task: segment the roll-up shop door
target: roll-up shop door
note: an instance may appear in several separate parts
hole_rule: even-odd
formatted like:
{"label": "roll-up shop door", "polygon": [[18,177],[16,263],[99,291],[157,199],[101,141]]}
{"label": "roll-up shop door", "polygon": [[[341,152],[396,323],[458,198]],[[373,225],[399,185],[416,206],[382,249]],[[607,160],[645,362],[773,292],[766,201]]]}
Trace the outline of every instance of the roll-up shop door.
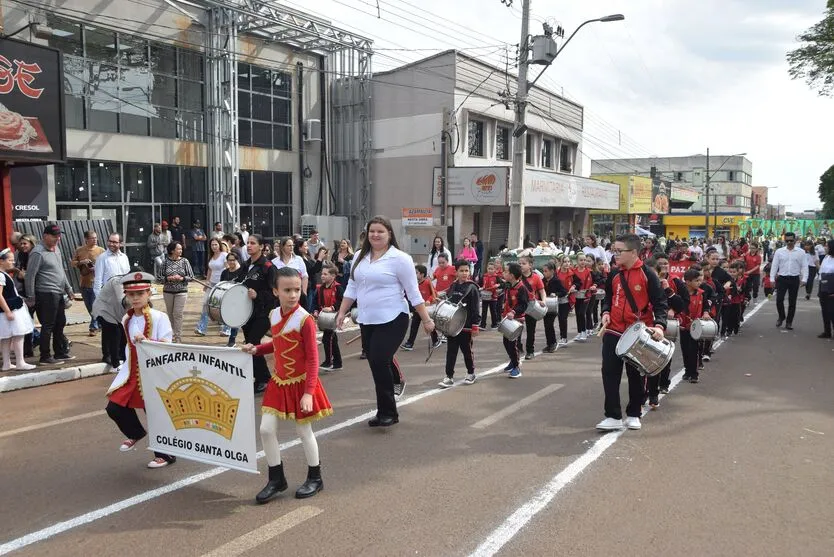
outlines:
{"label": "roll-up shop door", "polygon": [[530,242],[535,245],[542,239],[540,235],[541,233],[541,214],[525,214],[525,237],[528,237]]}
{"label": "roll-up shop door", "polygon": [[500,212],[494,211],[491,218],[488,249],[490,254],[497,254],[501,245],[505,244],[508,238],[509,230],[509,211],[505,212]]}

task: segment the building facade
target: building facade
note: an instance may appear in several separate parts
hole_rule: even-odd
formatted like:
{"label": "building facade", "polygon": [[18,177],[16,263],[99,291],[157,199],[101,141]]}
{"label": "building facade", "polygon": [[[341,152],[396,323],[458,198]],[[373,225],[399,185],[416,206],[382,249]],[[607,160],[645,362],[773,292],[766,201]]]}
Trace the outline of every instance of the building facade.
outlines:
{"label": "building facade", "polygon": [[[706,155],[627,159],[605,159],[591,161],[591,174],[601,180],[606,175],[628,174],[654,177],[671,182],[670,212],[663,217],[663,231],[667,237],[688,238],[721,235],[732,237],[738,236],[738,221],[750,219],[752,199],[752,163],[743,156],[723,156],[711,155],[708,162]],[[707,229],[707,216],[704,211],[707,206],[705,183],[707,167],[710,175],[709,224]]]}

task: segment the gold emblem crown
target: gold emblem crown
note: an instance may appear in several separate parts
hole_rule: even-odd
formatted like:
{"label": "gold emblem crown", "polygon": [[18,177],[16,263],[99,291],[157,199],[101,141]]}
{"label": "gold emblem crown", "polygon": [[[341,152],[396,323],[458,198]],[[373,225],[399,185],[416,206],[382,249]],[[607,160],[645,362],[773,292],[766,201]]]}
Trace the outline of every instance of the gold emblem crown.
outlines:
{"label": "gold emblem crown", "polygon": [[195,367],[190,372],[194,377],[184,377],[175,381],[166,389],[156,388],[165,406],[173,425],[177,430],[190,428],[203,429],[215,432],[228,440],[232,438],[240,399],[234,399],[224,390],[217,385],[205,379],[197,377],[200,373]]}

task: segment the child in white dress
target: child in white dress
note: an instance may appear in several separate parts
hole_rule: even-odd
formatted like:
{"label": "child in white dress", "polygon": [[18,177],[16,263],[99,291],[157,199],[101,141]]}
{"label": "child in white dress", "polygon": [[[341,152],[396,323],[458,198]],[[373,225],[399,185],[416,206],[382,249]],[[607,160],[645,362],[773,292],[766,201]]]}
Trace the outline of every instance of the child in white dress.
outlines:
{"label": "child in white dress", "polygon": [[[24,336],[33,332],[34,327],[30,314],[17,290],[11,277],[7,272],[14,267],[14,258],[11,249],[7,248],[0,251],[0,288],[2,288],[2,297],[0,297],[0,309],[5,314],[0,319],[0,350],[2,354],[2,371],[8,371],[12,369],[23,370],[31,370],[37,366],[25,363],[23,347]],[[10,351],[14,349],[16,364],[11,364],[10,357]]]}

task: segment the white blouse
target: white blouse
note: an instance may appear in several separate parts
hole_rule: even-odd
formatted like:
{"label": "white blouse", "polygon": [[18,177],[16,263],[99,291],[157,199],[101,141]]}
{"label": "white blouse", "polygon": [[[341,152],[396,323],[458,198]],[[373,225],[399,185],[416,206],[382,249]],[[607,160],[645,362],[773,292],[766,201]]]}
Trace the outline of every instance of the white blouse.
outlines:
{"label": "white blouse", "polygon": [[290,267],[296,269],[300,274],[302,278],[308,277],[306,265],[303,259],[297,255],[293,255],[289,263],[284,263],[280,256],[271,260],[272,264],[278,269],[285,267]]}
{"label": "white blouse", "polygon": [[383,324],[393,320],[401,313],[408,313],[408,305],[406,296],[414,307],[424,303],[418,287],[413,259],[407,254],[392,246],[380,258],[372,262],[370,253],[366,254],[360,261],[354,260],[352,268],[352,276],[348,282],[344,297],[358,302],[358,319],[361,324]]}
{"label": "white blouse", "polygon": [[834,256],[828,254],[823,260],[819,268],[819,273],[821,274],[834,273]]}

